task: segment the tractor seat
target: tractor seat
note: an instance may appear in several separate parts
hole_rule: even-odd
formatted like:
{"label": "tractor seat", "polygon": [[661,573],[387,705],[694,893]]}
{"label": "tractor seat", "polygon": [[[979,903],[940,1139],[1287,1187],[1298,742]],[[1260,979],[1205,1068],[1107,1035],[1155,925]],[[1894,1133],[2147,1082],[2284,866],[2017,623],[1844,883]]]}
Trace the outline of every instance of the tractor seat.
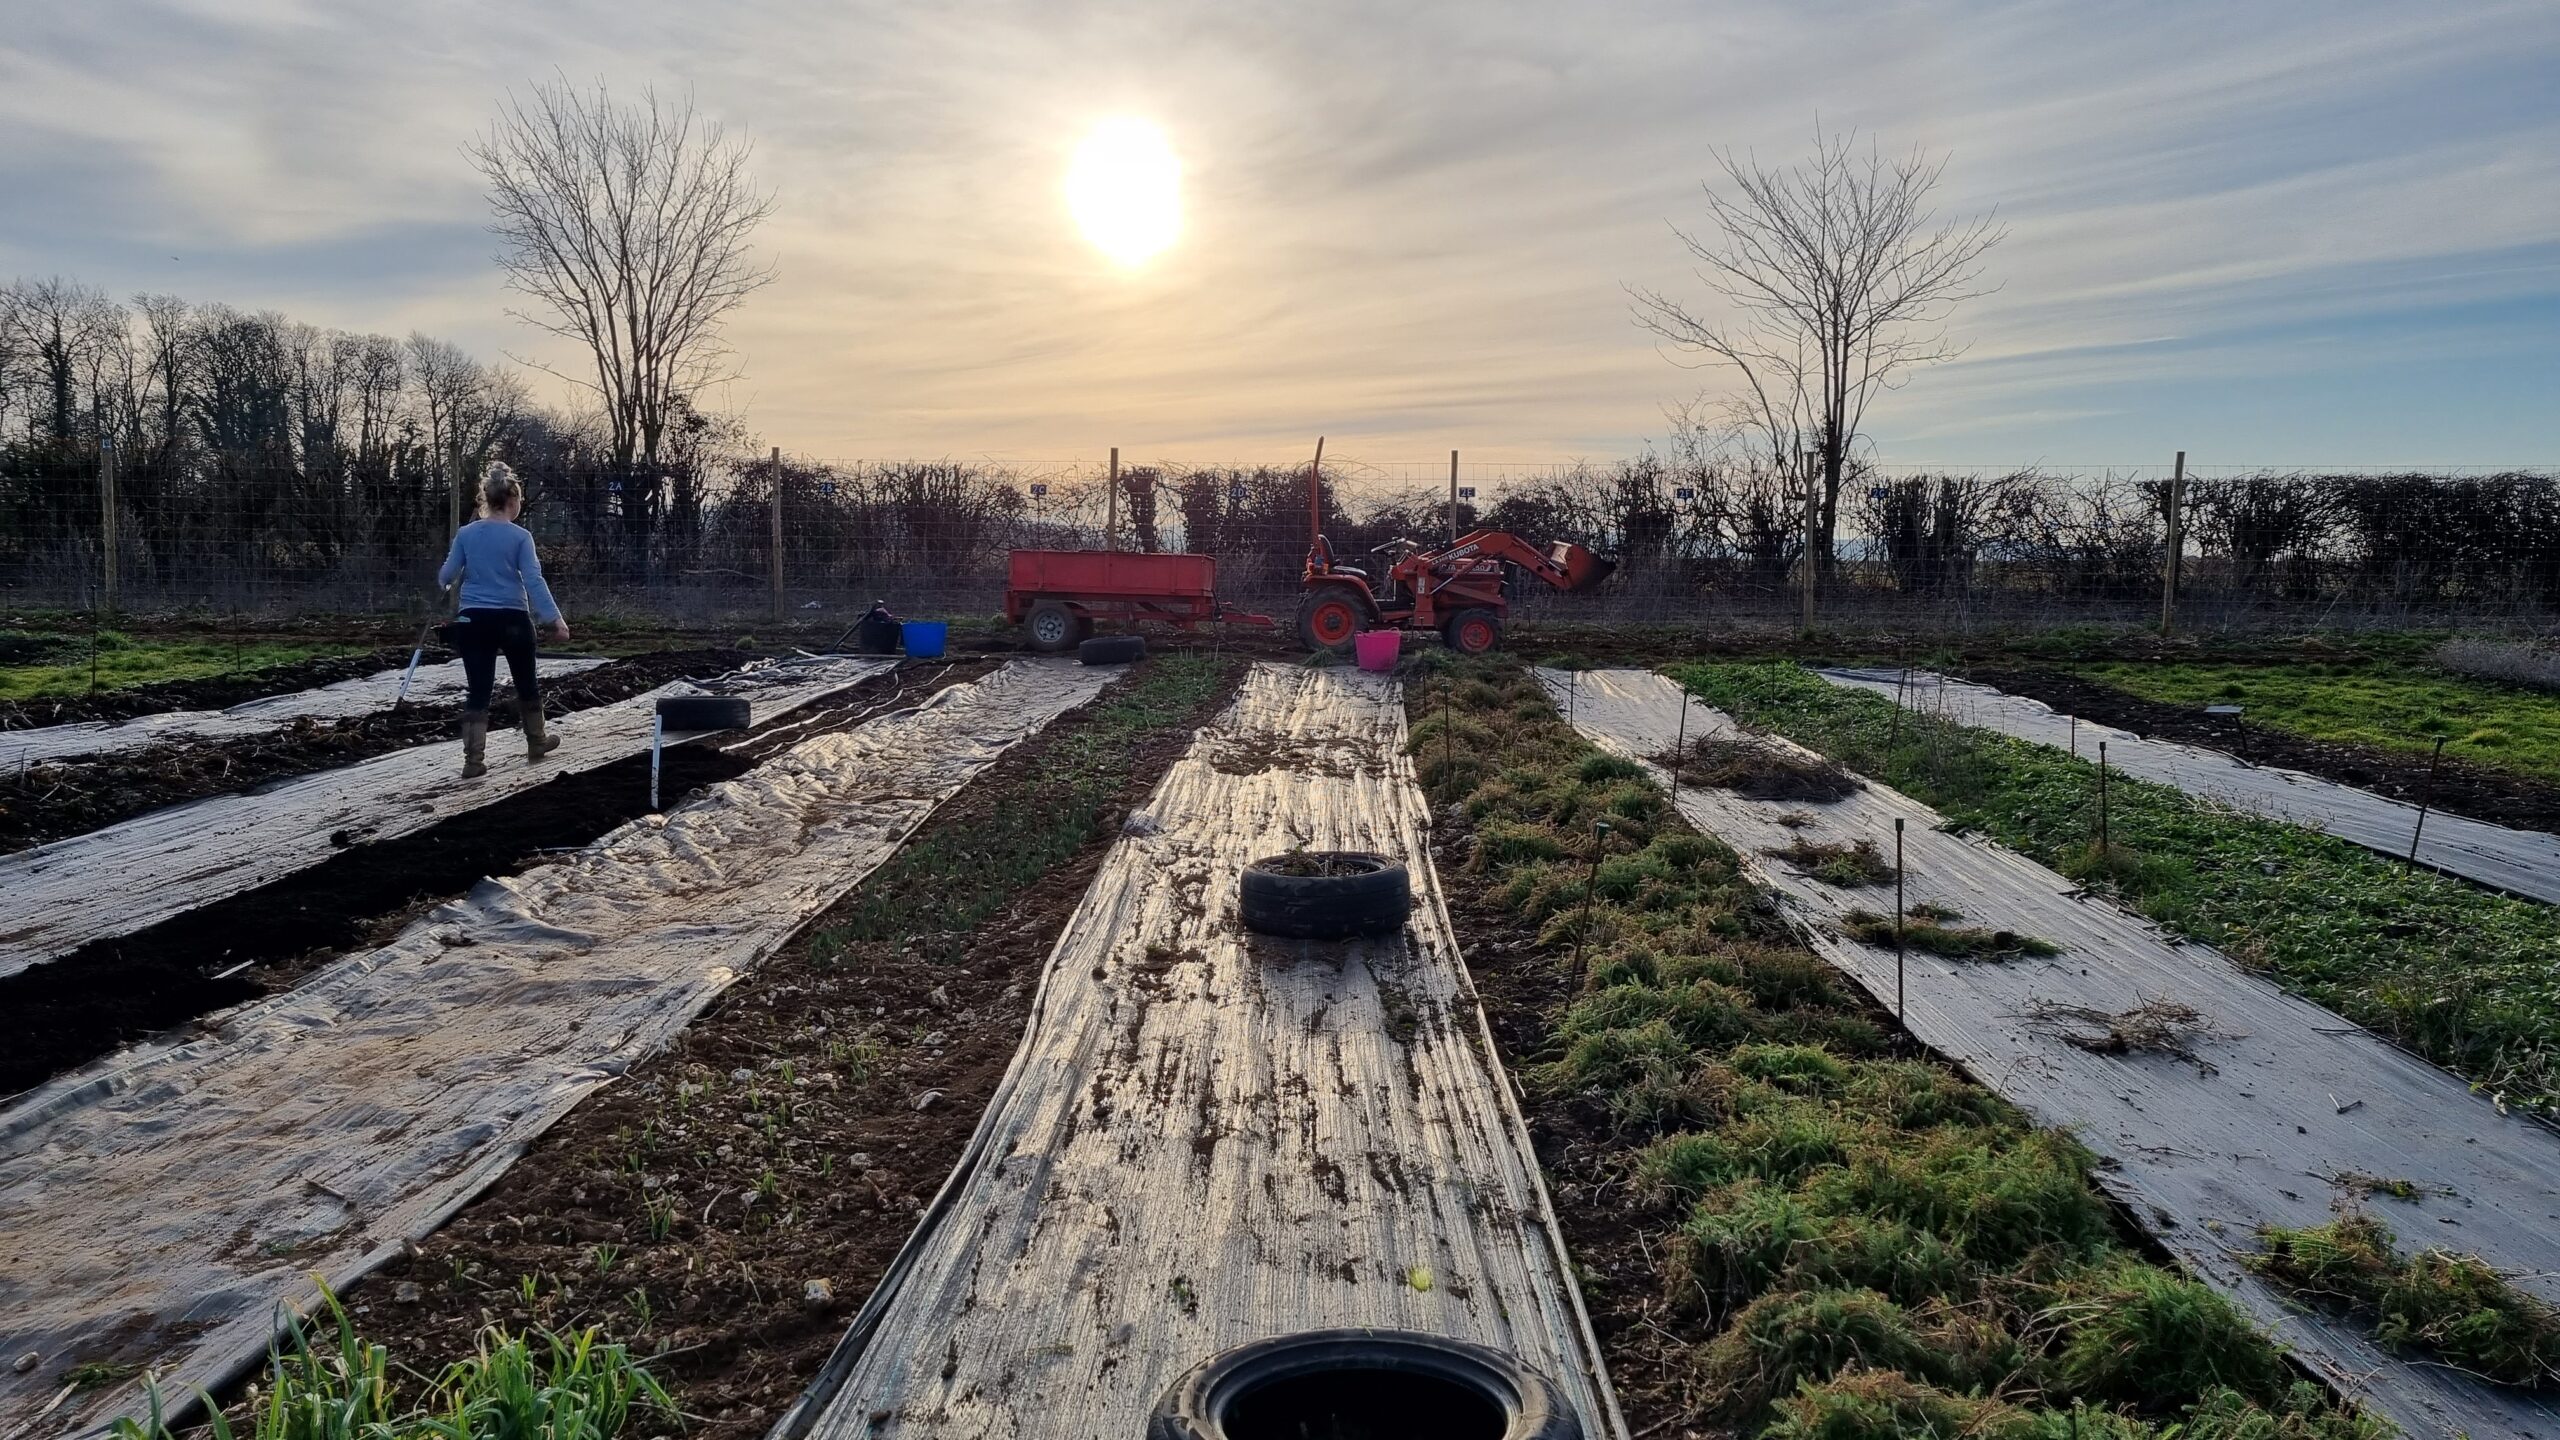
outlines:
{"label": "tractor seat", "polygon": [[1334,565],[1328,573],[1356,578],[1366,583],[1370,578],[1366,569],[1359,567],[1347,565]]}

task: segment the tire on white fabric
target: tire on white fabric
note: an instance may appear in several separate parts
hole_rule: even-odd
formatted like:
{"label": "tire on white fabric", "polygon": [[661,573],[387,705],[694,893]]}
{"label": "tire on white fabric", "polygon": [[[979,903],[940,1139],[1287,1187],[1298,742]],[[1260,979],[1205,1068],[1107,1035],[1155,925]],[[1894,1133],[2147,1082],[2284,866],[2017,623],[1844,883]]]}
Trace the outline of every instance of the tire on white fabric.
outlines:
{"label": "tire on white fabric", "polygon": [[1097,637],[1083,641],[1077,648],[1079,662],[1088,666],[1132,663],[1145,657],[1146,651],[1145,636],[1130,634]]}
{"label": "tire on white fabric", "polygon": [[[1403,927],[1411,907],[1411,883],[1407,868],[1384,856],[1362,852],[1300,852],[1253,861],[1242,874],[1239,892],[1240,917],[1246,928],[1260,933],[1299,939],[1334,940],[1393,932]],[[1312,867],[1332,873],[1289,873]]]}
{"label": "tire on white fabric", "polygon": [[746,729],[752,724],[749,700],[741,697],[709,695],[662,696],[655,704],[656,713],[667,731],[700,732]]}

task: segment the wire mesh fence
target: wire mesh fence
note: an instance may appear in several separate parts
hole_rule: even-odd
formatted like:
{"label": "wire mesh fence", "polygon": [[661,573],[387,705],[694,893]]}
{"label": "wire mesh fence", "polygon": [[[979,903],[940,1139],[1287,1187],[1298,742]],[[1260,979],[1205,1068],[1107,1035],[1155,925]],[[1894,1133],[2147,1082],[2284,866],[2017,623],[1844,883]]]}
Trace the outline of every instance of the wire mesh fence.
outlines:
{"label": "wire mesh fence", "polygon": [[[1806,555],[1814,556],[1818,623],[1922,630],[2158,619],[2173,567],[2180,623],[2200,627],[2429,624],[2547,630],[2560,623],[2560,479],[2547,470],[2340,473],[2276,468],[1855,468],[1808,510],[1803,473],[1777,467],[1640,460],[1538,466],[1327,461],[1312,509],[1305,463],[1172,463],[1032,469],[956,462],[831,461],[771,454],[659,466],[606,466],[563,456],[519,458],[547,574],[574,614],[614,611],[671,622],[849,618],[878,599],[904,614],[962,618],[998,611],[1010,549],[1190,551],[1218,559],[1220,595],[1232,605],[1286,612],[1314,524],[1346,559],[1405,538],[1430,545],[1479,526],[1587,544],[1620,562],[1606,586],[1574,597],[1517,589],[1520,618],[1709,623],[1724,617],[1801,622]],[[11,608],[134,613],[419,613],[435,604],[433,574],[478,468],[411,447],[363,464],[254,463],[204,455],[161,466],[97,454],[0,467],[0,588]]]}

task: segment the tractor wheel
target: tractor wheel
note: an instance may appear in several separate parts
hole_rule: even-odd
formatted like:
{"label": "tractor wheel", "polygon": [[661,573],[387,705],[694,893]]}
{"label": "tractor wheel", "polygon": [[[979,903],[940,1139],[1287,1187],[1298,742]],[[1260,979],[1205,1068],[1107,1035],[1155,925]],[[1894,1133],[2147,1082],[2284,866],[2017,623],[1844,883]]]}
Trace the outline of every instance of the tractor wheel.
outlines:
{"label": "tractor wheel", "polygon": [[1471,656],[1485,654],[1499,647],[1501,636],[1501,619],[1493,610],[1482,608],[1471,608],[1459,612],[1446,623],[1443,630],[1445,645],[1454,653]]}
{"label": "tractor wheel", "polygon": [[1368,618],[1367,608],[1356,590],[1344,585],[1324,585],[1307,592],[1298,610],[1296,628],[1302,644],[1311,651],[1341,653],[1351,650],[1355,636],[1365,627]]}
{"label": "tractor wheel", "polygon": [[1035,604],[1025,618],[1024,629],[1032,649],[1044,653],[1062,653],[1075,648],[1092,634],[1092,621],[1075,613],[1069,606],[1057,601],[1043,601]]}

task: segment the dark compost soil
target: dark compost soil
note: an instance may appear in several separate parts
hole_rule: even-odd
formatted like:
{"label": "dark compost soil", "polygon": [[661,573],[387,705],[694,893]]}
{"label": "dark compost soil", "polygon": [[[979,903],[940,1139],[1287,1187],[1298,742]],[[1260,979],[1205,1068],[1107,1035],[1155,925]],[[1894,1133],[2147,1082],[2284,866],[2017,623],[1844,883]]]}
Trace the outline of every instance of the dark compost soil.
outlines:
{"label": "dark compost soil", "polygon": [[[409,648],[386,647],[362,653],[309,659],[221,675],[116,688],[79,696],[0,702],[0,731],[90,721],[115,721],[173,711],[215,709],[364,676],[408,663]],[[0,656],[0,663],[61,662],[62,655],[30,653],[22,657]]]}
{"label": "dark compost soil", "polygon": [[[2290,768],[2415,804],[2430,796],[2427,759],[2372,747],[2314,740],[2235,717],[2207,715],[2200,708],[2156,702],[2065,672],[2044,669],[1982,668],[1967,671],[1964,678],[2038,700],[2061,712],[2112,725],[2146,737],[2210,747],[2258,765]],[[2560,832],[2560,787],[2460,760],[2444,760],[2431,790],[2434,809],[2509,827]]]}
{"label": "dark compost soil", "polygon": [[[459,702],[329,721],[302,720],[266,734],[207,741],[169,743],[0,774],[0,854],[99,828],[165,807],[343,766],[396,750],[457,737]],[[697,650],[654,654],[619,660],[544,685],[545,713],[559,716],[638,695],[674,680],[713,675],[757,658],[747,651]],[[493,709],[493,725],[512,725],[512,707],[503,702]],[[502,751],[507,742],[492,738],[492,749]]]}
{"label": "dark compost soil", "polygon": [[[1146,739],[1079,849],[1019,891],[1017,900],[964,934],[917,930],[897,940],[818,940],[869,900],[932,915],[932,876],[888,896],[857,890],[731,990],[672,1045],[581,1106],[539,1141],[503,1179],[412,1254],[364,1283],[351,1299],[364,1333],[428,1372],[465,1352],[482,1324],[599,1324],[648,1355],[688,1415],[687,1440],[755,1440],[811,1380],[959,1157],[1017,1046],[1046,957],[1122,824],[1230,695],[1240,663],[1225,690]],[[1008,808],[1044,803],[1046,755],[1086,719],[1079,711],[1015,748],[937,812],[911,846],[941,835],[970,836]]]}
{"label": "dark compost soil", "polygon": [[[468,890],[484,877],[512,875],[587,843],[648,810],[648,757],[643,753],[590,771],[558,778],[412,835],[354,846],[310,869],[125,936],[94,942],[70,954],[0,979],[0,1095],[13,1094],[125,1044],[284,988],[341,954],[385,943],[417,915]],[[669,748],[662,759],[661,804],[670,808],[698,788],[741,774],[765,752],[850,723],[889,703],[912,703],[921,687],[883,675],[818,711],[800,711],[769,747],[750,741],[735,751],[703,742]]]}

